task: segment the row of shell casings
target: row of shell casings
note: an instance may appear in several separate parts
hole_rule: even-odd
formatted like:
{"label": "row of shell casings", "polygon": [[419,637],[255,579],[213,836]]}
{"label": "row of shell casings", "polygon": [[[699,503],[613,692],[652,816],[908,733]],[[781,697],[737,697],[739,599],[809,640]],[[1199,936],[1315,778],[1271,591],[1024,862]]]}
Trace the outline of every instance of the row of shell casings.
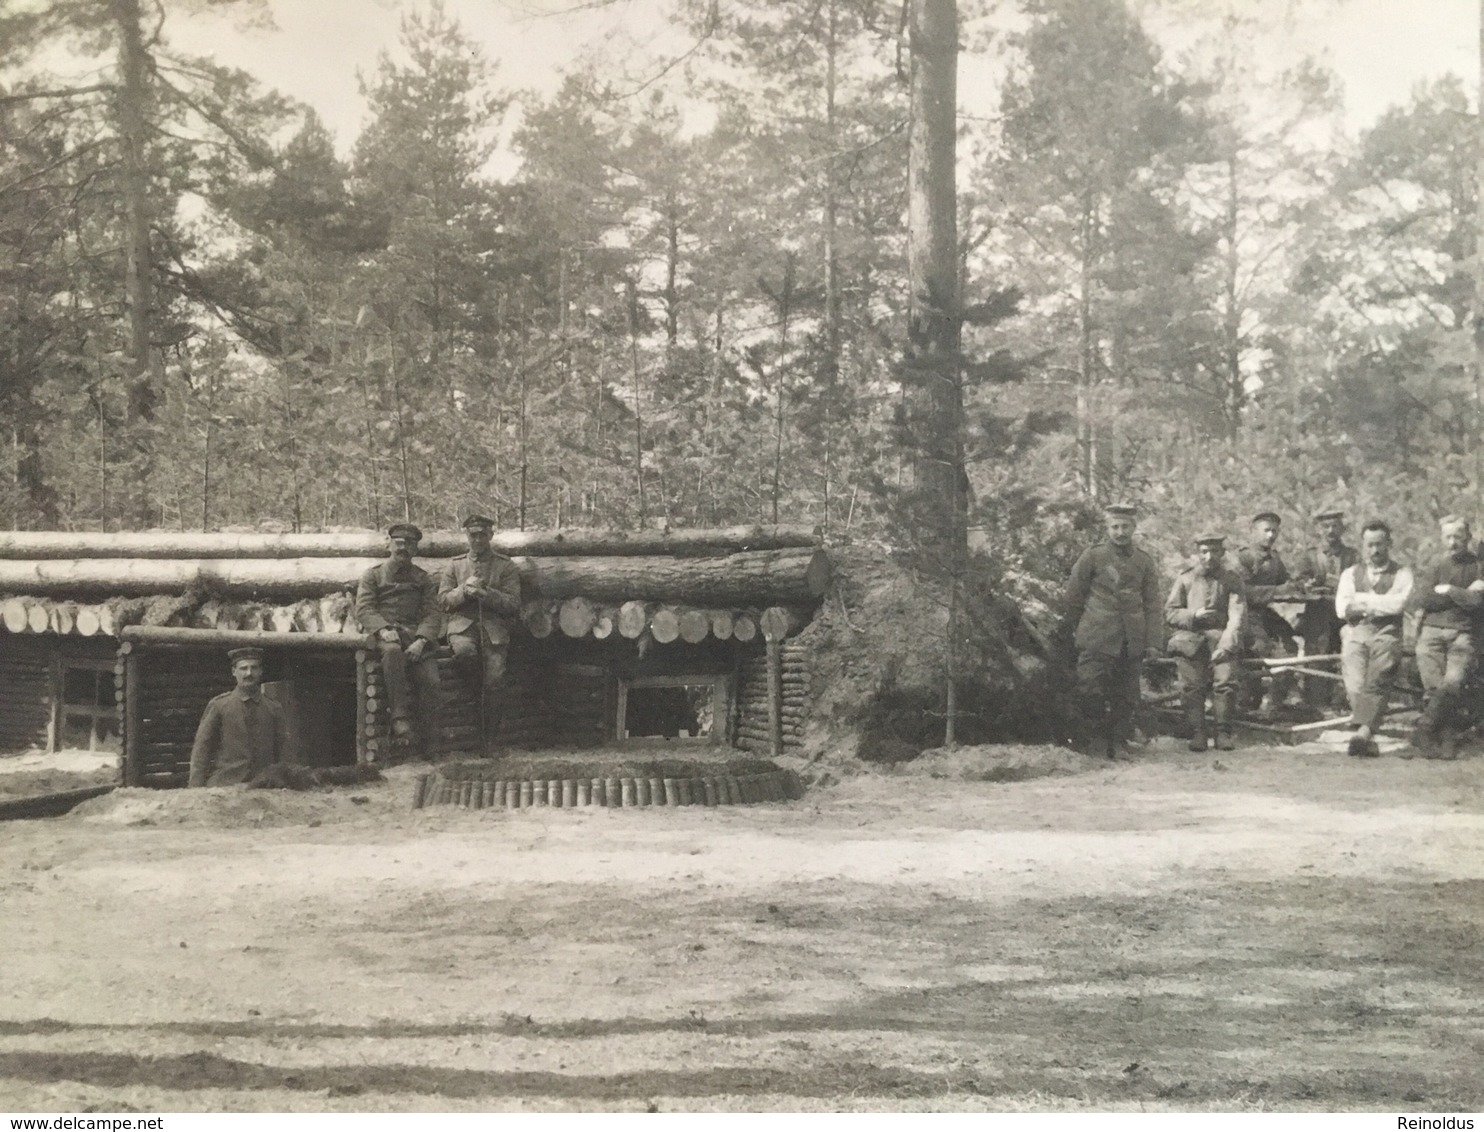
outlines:
{"label": "row of shell casings", "polygon": [[456,780],[429,773],[419,780],[414,797],[414,809],[434,805],[514,809],[541,806],[563,808],[595,806],[611,808],[646,806],[716,806],[785,800],[797,795],[784,771],[739,776],[663,777],[611,777],[586,779]]}

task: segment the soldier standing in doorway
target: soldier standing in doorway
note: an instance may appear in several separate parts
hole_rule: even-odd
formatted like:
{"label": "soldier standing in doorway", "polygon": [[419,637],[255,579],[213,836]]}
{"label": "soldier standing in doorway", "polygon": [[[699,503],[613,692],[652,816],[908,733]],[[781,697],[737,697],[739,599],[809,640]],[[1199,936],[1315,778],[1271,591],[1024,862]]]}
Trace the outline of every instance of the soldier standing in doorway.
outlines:
{"label": "soldier standing in doorway", "polygon": [[213,698],[204,711],[192,748],[188,784],[192,787],[245,784],[261,771],[274,764],[293,761],[287,718],[278,704],[264,697],[261,690],[263,650],[253,647],[235,648],[227,653],[236,688]]}
{"label": "soldier standing in doorway", "polygon": [[458,671],[480,705],[480,745],[483,754],[490,754],[501,720],[510,633],[507,620],[518,615],[521,607],[521,582],[519,572],[512,560],[492,549],[493,520],[475,514],[463,522],[470,551],[446,564],[439,583],[438,604],[447,615],[447,635]]}
{"label": "soldier standing in doorway", "polygon": [[1073,567],[1068,586],[1063,636],[1070,636],[1075,650],[1080,738],[1091,755],[1111,758],[1126,748],[1132,736],[1134,715],[1140,701],[1140,663],[1163,655],[1159,573],[1152,557],[1132,544],[1136,525],[1134,506],[1114,503],[1104,509],[1107,540],[1084,551]]}

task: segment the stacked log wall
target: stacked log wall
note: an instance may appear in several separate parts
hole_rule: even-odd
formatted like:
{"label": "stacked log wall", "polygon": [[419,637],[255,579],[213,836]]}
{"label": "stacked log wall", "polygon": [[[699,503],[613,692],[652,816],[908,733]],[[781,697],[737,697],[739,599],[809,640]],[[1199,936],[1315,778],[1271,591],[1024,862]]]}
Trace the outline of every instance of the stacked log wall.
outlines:
{"label": "stacked log wall", "polygon": [[[747,657],[740,665],[734,744],[739,748],[754,752],[771,753],[768,667],[765,655]],[[804,730],[811,712],[807,647],[794,642],[785,642],[780,646],[782,662],[781,716],[784,751],[802,749]]]}
{"label": "stacked log wall", "polygon": [[45,637],[0,632],[0,751],[17,751],[48,745],[54,708],[54,645]]}
{"label": "stacked log wall", "polygon": [[136,764],[129,768],[128,780],[139,785],[165,788],[184,787],[188,783],[191,748],[204,708],[213,697],[235,687],[228,666],[218,653],[192,649],[150,649],[132,651],[130,661],[135,667],[136,701],[129,719],[137,721],[138,735],[125,737]]}

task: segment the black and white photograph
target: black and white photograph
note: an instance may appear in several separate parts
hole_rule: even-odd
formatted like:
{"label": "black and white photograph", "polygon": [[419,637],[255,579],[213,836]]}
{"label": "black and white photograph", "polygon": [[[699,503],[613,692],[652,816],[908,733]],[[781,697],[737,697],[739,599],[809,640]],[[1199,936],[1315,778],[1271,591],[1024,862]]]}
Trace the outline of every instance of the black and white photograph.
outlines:
{"label": "black and white photograph", "polygon": [[1471,1129],[1484,1103],[1484,0],[0,0],[0,1108],[12,1128],[183,1128],[232,1113],[337,1114],[1057,1114],[1104,1126],[1143,1114],[1360,1115],[1368,1128]]}

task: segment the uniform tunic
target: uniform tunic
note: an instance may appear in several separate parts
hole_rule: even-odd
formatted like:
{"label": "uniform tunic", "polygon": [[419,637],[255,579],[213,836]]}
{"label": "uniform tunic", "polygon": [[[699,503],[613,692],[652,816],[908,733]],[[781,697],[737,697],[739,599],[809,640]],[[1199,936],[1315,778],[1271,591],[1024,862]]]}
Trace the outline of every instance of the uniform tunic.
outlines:
{"label": "uniform tunic", "polygon": [[358,622],[364,633],[375,634],[386,628],[396,628],[406,644],[410,644],[412,637],[422,637],[434,646],[440,634],[442,620],[437,600],[438,587],[432,576],[414,564],[388,560],[364,572],[358,582],[355,608]]}
{"label": "uniform tunic", "polygon": [[[521,581],[519,570],[509,558],[492,550],[477,558],[470,553],[449,562],[442,572],[438,592],[438,605],[448,615],[447,630],[450,635],[470,632],[476,624],[482,626],[484,639],[488,644],[505,645],[511,639],[505,618],[520,613]],[[488,592],[482,597],[470,596],[463,586],[475,576]]]}
{"label": "uniform tunic", "polygon": [[1136,547],[1119,548],[1108,542],[1086,549],[1073,567],[1067,594],[1067,618],[1075,626],[1074,641],[1077,651],[1117,657],[1125,651],[1137,660],[1147,648],[1159,648],[1162,642],[1159,572],[1151,556]]}
{"label": "uniform tunic", "polygon": [[[1203,711],[1205,695],[1212,690],[1223,697],[1235,691],[1237,676],[1237,663],[1247,611],[1246,586],[1242,575],[1218,565],[1212,574],[1206,574],[1192,566],[1177,577],[1165,602],[1164,613],[1166,624],[1176,631],[1169,643],[1189,705],[1199,704]],[[1218,662],[1211,658],[1216,650],[1225,651],[1226,658]]]}
{"label": "uniform tunic", "polygon": [[[1418,673],[1428,697],[1423,719],[1430,724],[1451,713],[1451,701],[1458,697],[1472,670],[1478,647],[1480,609],[1484,602],[1484,593],[1467,589],[1484,575],[1484,567],[1474,553],[1466,552],[1459,558],[1448,557],[1420,574],[1414,589],[1414,603],[1423,611],[1415,653]],[[1438,585],[1454,586],[1467,592],[1459,599],[1435,592]]]}
{"label": "uniform tunic", "polygon": [[192,750],[188,783],[190,787],[230,785],[244,783],[271,764],[291,761],[287,720],[281,708],[259,692],[253,696],[236,690],[215,696],[209,703],[199,724]]}

